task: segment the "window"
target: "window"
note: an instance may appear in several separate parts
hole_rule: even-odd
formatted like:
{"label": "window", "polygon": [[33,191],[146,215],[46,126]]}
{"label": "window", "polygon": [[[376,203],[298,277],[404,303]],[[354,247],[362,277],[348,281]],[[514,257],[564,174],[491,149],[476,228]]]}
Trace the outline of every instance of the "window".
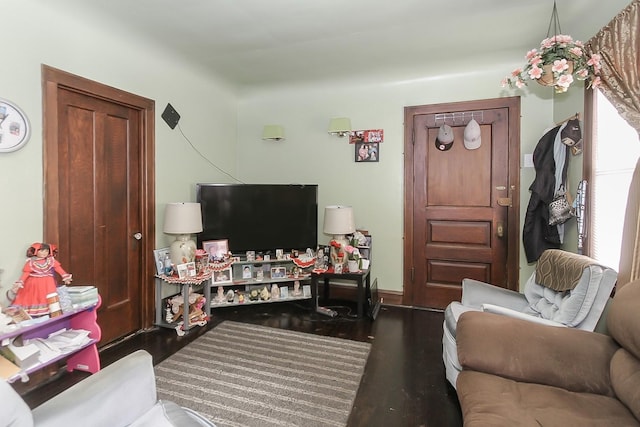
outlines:
{"label": "window", "polygon": [[589,230],[587,237],[588,243],[588,254],[604,264],[618,270],[619,266],[622,231],[629,186],[640,152],[640,143],[636,131],[623,119],[600,91],[595,91],[592,105],[594,121],[593,135],[591,146],[591,159],[584,159],[586,163],[591,162],[590,168],[585,164],[585,169],[591,171],[588,177],[588,192],[592,199],[589,203],[591,210],[591,217],[587,219]]}

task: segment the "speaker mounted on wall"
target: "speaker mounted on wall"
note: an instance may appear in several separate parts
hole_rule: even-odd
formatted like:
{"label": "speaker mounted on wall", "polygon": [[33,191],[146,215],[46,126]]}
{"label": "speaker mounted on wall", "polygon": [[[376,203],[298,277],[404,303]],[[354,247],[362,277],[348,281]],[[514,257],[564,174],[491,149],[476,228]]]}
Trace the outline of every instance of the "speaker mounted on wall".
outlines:
{"label": "speaker mounted on wall", "polygon": [[180,119],[180,115],[173,107],[170,103],[168,103],[161,116],[171,129],[174,129],[178,123]]}

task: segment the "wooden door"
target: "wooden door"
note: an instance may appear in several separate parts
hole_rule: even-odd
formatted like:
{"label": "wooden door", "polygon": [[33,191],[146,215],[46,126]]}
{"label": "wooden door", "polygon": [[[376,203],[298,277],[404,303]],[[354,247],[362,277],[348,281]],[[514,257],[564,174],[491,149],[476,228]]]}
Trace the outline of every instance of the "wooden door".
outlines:
{"label": "wooden door", "polygon": [[45,82],[45,240],[59,244],[60,260],[67,271],[73,274],[73,285],[92,284],[97,287],[102,299],[102,305],[98,314],[98,322],[102,330],[102,345],[150,325],[153,313],[152,261],[150,256],[155,239],[152,167],[153,152],[150,134],[152,130],[153,102],[46,67],[43,71]]}
{"label": "wooden door", "polygon": [[[452,301],[461,299],[461,279],[472,278],[510,289],[518,290],[519,228],[519,98],[502,98],[498,99],[405,108],[405,255],[405,281],[404,304],[434,308],[444,308]],[[480,124],[482,145],[476,149],[467,149],[464,144],[464,129],[472,118]],[[455,141],[449,150],[440,151],[434,142],[443,123],[452,127]]]}

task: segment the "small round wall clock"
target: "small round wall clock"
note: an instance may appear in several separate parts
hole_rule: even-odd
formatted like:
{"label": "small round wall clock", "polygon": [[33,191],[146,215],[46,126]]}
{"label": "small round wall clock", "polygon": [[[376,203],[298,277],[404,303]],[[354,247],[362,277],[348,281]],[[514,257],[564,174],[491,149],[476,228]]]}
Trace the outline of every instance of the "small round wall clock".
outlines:
{"label": "small round wall clock", "polygon": [[7,100],[0,98],[0,153],[5,152],[10,152],[15,151],[23,147],[28,141],[30,137],[31,128],[26,114],[15,104]]}

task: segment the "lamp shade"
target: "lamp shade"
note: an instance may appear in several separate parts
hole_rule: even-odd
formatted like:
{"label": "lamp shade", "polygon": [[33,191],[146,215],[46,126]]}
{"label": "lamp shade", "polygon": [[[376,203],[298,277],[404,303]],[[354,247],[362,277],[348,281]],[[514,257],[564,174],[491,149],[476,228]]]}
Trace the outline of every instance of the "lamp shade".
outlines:
{"label": "lamp shade", "polygon": [[331,118],[329,125],[328,132],[332,134],[337,134],[343,137],[347,133],[351,131],[351,123],[349,118]]}
{"label": "lamp shade", "polygon": [[332,235],[343,235],[355,232],[355,223],[354,219],[353,208],[349,206],[332,205],[325,207],[323,232]]}
{"label": "lamp shade", "polygon": [[265,140],[274,140],[278,141],[284,138],[284,130],[283,126],[279,125],[265,125],[263,130],[262,139]]}
{"label": "lamp shade", "polygon": [[202,223],[202,219],[200,203],[178,202],[180,203],[168,203],[165,207],[165,214],[163,232],[167,234],[189,234],[202,232],[203,228]]}

